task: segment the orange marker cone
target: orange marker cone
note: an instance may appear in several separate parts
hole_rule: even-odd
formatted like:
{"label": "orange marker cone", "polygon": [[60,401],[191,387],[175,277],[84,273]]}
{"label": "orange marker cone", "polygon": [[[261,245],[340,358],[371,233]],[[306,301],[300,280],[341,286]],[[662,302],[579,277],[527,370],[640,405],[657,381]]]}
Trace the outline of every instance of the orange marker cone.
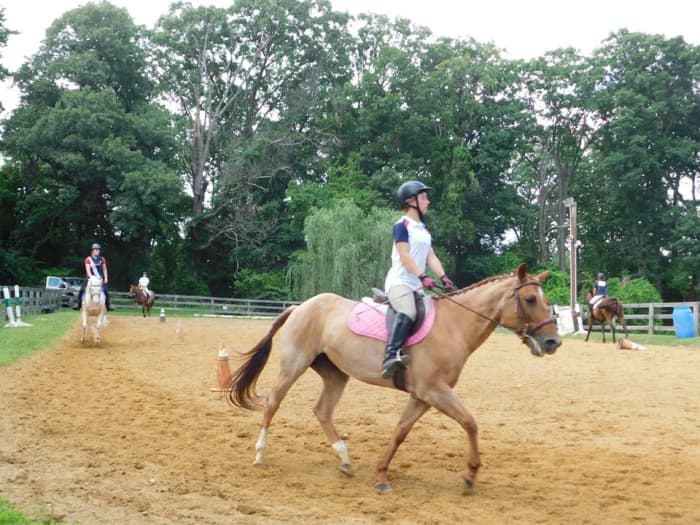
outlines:
{"label": "orange marker cone", "polygon": [[617,345],[618,349],[643,350],[646,350],[646,347],[633,342],[627,338],[623,338],[619,340]]}
{"label": "orange marker cone", "polygon": [[210,388],[210,391],[217,391],[221,392],[230,390],[231,382],[232,378],[229,363],[229,358],[228,351],[223,342],[222,341],[218,354],[216,375],[217,383],[217,387]]}

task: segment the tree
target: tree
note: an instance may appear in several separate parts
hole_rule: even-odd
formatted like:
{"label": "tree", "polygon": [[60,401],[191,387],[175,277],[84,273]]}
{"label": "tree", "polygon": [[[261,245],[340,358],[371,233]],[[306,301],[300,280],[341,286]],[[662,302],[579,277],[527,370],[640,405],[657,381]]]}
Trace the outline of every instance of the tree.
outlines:
{"label": "tree", "polygon": [[[20,68],[14,77],[22,93],[20,105],[4,123],[3,152],[8,160],[2,170],[12,176],[3,185],[5,193],[13,195],[13,222],[7,245],[12,249],[30,256],[41,265],[78,267],[90,243],[98,239],[109,252],[113,281],[126,283],[131,262],[142,268],[148,264],[149,250],[162,235],[162,225],[181,220],[177,208],[182,198],[181,184],[171,165],[175,141],[169,127],[170,118],[165,110],[152,102],[153,88],[145,73],[145,55],[142,45],[142,29],[134,25],[126,11],[106,3],[92,4],[67,12],[51,25],[38,53]],[[151,202],[150,207],[143,209],[133,206],[132,202]]]}
{"label": "tree", "polygon": [[700,48],[686,44],[681,38],[667,39],[660,35],[647,35],[620,31],[610,37],[593,58],[599,63],[594,102],[600,123],[595,142],[595,170],[579,191],[585,204],[582,215],[588,247],[583,253],[587,265],[596,264],[610,275],[629,270],[633,276],[645,276],[661,290],[664,275],[682,271],[687,277],[687,264],[672,270],[673,265],[685,259],[684,239],[689,224],[697,223],[697,202],[685,201],[681,191],[682,180],[698,174],[700,133],[697,123],[700,116],[700,94],[697,89],[700,58]]}
{"label": "tree", "polygon": [[329,206],[312,210],[305,222],[306,250],[297,253],[290,263],[288,275],[292,297],[296,299],[305,299],[322,292],[332,292],[357,300],[370,293],[371,287],[382,287],[386,272],[389,266],[392,243],[389,228],[398,216],[397,212],[376,207],[368,214],[363,213],[359,207],[347,200],[338,200]]}
{"label": "tree", "polygon": [[[290,179],[305,176],[306,155],[316,154],[314,116],[330,83],[343,80],[343,51],[345,15],[334,14],[325,0],[298,0],[270,1],[238,0],[229,9],[197,8],[181,3],[173,4],[169,14],[160,20],[152,36],[154,46],[154,64],[163,95],[178,105],[183,124],[182,137],[187,147],[181,156],[193,196],[190,235],[193,270],[195,254],[222,257],[231,262],[236,260],[241,244],[266,238],[277,229],[276,218],[281,210],[270,202],[280,202]],[[225,249],[211,245],[218,240],[228,245]]]}
{"label": "tree", "polygon": [[[560,270],[566,270],[565,227],[567,223],[566,210],[563,201],[572,195],[572,186],[576,177],[588,171],[584,163],[595,128],[594,114],[590,106],[591,83],[588,79],[593,72],[591,61],[579,55],[571,48],[550,51],[542,57],[523,64],[522,79],[526,95],[525,100],[537,122],[532,134],[532,145],[522,158],[529,165],[537,187],[538,223],[538,241],[541,248],[540,261],[545,263],[548,258],[549,233],[555,231],[559,266]],[[556,228],[549,227],[552,222]]]}

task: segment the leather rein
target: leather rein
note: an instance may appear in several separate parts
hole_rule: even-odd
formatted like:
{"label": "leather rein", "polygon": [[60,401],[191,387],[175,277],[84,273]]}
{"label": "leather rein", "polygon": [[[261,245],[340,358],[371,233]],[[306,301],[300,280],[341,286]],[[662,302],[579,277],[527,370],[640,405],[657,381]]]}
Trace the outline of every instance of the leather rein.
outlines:
{"label": "leather rein", "polygon": [[523,311],[521,304],[520,289],[531,284],[541,288],[541,284],[538,280],[532,279],[521,283],[517,283],[513,286],[516,305],[516,314],[523,325],[518,329],[508,326],[488,316],[452,299],[449,294],[439,293],[441,297],[447,299],[451,302],[499,326],[507,329],[518,335],[524,343],[539,330],[547,325],[557,323],[554,318],[545,319],[531,326],[524,318]]}

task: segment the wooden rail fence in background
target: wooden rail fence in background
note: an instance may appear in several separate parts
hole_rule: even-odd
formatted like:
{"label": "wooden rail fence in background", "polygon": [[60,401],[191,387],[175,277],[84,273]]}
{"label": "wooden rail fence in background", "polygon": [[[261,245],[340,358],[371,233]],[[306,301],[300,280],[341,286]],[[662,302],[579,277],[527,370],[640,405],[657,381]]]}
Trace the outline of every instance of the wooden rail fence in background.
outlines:
{"label": "wooden rail fence in background", "polygon": [[[248,317],[272,318],[278,315],[291,305],[300,303],[293,301],[283,301],[166,294],[159,294],[151,315],[158,315],[162,307],[168,313],[178,313],[208,316]],[[674,332],[673,309],[678,306],[685,306],[691,309],[694,325],[698,334],[700,302],[674,302],[670,303],[644,303],[624,305],[625,318],[629,332],[644,332],[648,334],[666,334]],[[33,287],[20,287],[21,307],[23,315],[28,315],[51,312],[61,308],[62,298],[62,291]],[[111,290],[112,303],[119,312],[126,312],[130,310],[137,311],[134,301],[126,293]],[[583,307],[583,326],[587,329],[587,309]],[[14,300],[14,285],[0,285],[0,289],[5,286],[11,289]],[[598,331],[601,324],[595,323],[593,328]]]}

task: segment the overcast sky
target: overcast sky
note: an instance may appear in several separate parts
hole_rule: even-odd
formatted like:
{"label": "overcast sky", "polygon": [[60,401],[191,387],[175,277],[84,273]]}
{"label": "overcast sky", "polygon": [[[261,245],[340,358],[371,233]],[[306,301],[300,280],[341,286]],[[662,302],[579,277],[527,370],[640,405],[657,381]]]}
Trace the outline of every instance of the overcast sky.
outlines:
{"label": "overcast sky", "polygon": [[[532,58],[554,49],[571,46],[588,55],[612,32],[625,28],[631,31],[664,35],[668,37],[683,36],[687,43],[700,45],[700,3],[696,0],[588,0],[582,3],[563,0],[384,0],[330,0],[335,9],[352,13],[371,12],[385,14],[391,17],[401,16],[428,27],[436,35],[460,38],[472,37],[480,42],[492,42],[504,50],[507,58]],[[12,71],[37,51],[47,29],[53,21],[67,11],[88,3],[84,0],[0,0],[0,6],[5,8],[6,27],[20,33],[10,37],[6,48],[0,50],[2,64]],[[167,12],[171,0],[111,0],[112,4],[126,8],[136,23],[152,27],[159,16]],[[16,105],[17,95],[8,83],[0,87],[0,98],[7,111]],[[192,5],[214,5],[222,7],[230,5],[232,0],[190,0]]]}

